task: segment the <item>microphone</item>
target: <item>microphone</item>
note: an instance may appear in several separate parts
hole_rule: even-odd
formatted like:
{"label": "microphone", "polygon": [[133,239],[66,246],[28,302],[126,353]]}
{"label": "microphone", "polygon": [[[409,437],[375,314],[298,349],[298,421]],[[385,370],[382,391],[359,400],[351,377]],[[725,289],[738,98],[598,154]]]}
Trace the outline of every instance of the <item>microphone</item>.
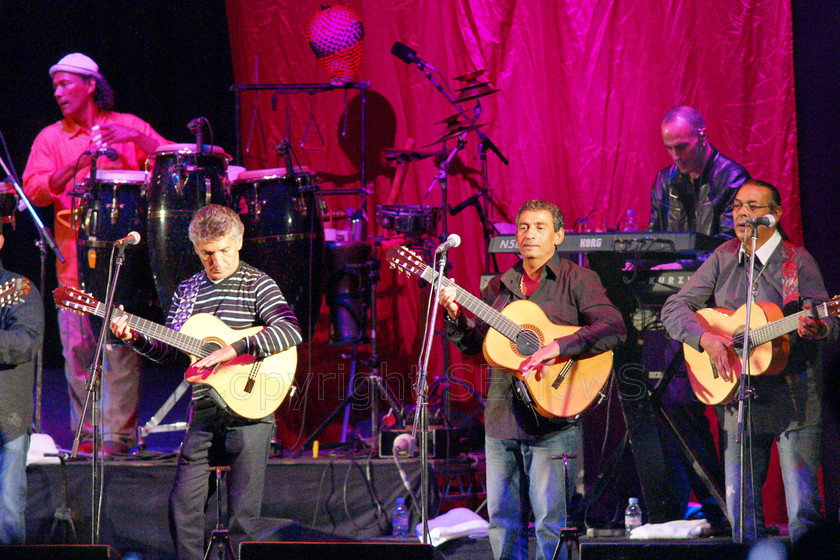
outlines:
{"label": "microphone", "polygon": [[454,233],[449,235],[446,241],[438,246],[435,251],[436,255],[447,251],[452,248],[460,246],[461,240],[459,235]]}
{"label": "microphone", "polygon": [[196,136],[196,150],[198,154],[202,154],[204,150],[203,139],[202,124],[206,121],[205,117],[198,117],[193,119],[189,122],[187,126],[188,130]]}
{"label": "microphone", "polygon": [[119,156],[114,148],[108,147],[109,148],[104,148],[86,151],[84,154],[98,157],[101,156],[105,156],[111,161],[118,161]]}
{"label": "microphone", "polygon": [[131,231],[128,235],[120,239],[115,242],[115,246],[119,247],[129,245],[137,245],[141,239],[141,235],[135,231]]}
{"label": "microphone", "polygon": [[413,49],[404,44],[399,42],[395,42],[391,50],[391,54],[408,64],[415,64],[422,70],[426,68],[435,72],[440,73],[437,69],[426,62],[417,56],[417,52]]}
{"label": "microphone", "polygon": [[746,219],[746,224],[750,225],[756,228],[759,226],[765,226],[769,228],[776,225],[776,218],[772,214],[768,214],[760,218]]}
{"label": "microphone", "polygon": [[412,439],[411,435],[407,433],[403,433],[396,437],[392,445],[392,453],[396,456],[400,451],[407,454],[410,448],[412,443]]}

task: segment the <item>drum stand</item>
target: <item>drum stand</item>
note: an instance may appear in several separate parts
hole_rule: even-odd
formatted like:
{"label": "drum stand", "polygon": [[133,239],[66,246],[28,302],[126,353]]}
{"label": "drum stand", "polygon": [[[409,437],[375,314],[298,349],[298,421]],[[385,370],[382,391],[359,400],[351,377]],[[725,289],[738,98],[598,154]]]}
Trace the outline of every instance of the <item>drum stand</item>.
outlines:
{"label": "drum stand", "polygon": [[362,290],[368,294],[368,302],[363,304],[361,316],[363,331],[368,309],[370,310],[372,328],[370,334],[371,356],[362,363],[371,368],[371,372],[357,383],[355,377],[359,362],[358,347],[362,344],[353,344],[350,356],[351,368],[347,396],[313,432],[296,452],[295,456],[299,456],[306,447],[311,445],[322,432],[343,412],[343,418],[341,442],[345,442],[347,438],[350,410],[348,405],[360,399],[364,394],[362,390],[368,385],[371,407],[371,438],[375,442],[380,430],[378,400],[380,395],[385,398],[400,422],[404,422],[404,409],[398,398],[379,375],[380,358],[377,353],[376,332],[377,317],[376,308],[376,289],[379,279],[379,261],[374,259],[358,265],[347,265],[348,270],[362,278]]}

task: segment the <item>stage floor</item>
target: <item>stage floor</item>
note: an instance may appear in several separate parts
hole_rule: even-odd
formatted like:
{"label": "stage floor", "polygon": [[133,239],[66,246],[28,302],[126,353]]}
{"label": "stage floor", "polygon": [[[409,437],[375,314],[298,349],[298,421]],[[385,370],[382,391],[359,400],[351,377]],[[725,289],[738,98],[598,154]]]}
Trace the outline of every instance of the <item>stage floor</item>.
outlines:
{"label": "stage floor", "polygon": [[[390,520],[396,496],[404,496],[409,504],[411,500],[393,460],[372,458],[365,456],[286,459],[272,459],[268,466],[263,508],[265,540],[361,540],[389,535],[391,526]],[[137,553],[144,559],[170,559],[173,553],[167,522],[167,503],[176,465],[174,456],[151,455],[147,457],[135,456],[126,460],[108,460],[104,461],[103,494],[99,543],[111,545],[123,555]],[[70,542],[69,523],[61,520],[61,508],[69,507],[78,542],[91,542],[91,461],[83,460],[67,463],[64,469],[58,464],[28,466],[27,539],[28,544],[44,544]],[[402,463],[415,495],[419,495],[420,461],[404,459]],[[206,520],[208,531],[215,527],[215,497]],[[437,492],[435,487],[429,501],[429,511],[437,511]],[[419,516],[412,514],[411,524],[419,523]],[[63,494],[66,475],[66,502]]]}

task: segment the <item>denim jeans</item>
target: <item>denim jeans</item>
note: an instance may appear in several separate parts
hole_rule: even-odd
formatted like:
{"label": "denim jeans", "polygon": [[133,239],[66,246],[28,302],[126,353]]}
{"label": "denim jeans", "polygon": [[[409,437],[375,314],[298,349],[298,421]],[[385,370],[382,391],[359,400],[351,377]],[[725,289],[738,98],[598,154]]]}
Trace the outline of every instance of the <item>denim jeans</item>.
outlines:
{"label": "denim jeans", "polygon": [[27,488],[26,463],[30,440],[30,434],[25,434],[7,442],[2,440],[0,435],[0,544],[25,544],[25,512]]}
{"label": "denim jeans", "polygon": [[[534,516],[537,545],[536,559],[541,560],[551,559],[559,539],[560,530],[566,523],[566,503],[567,489],[565,485],[562,460],[554,460],[552,456],[577,453],[580,436],[580,429],[576,424],[546,439],[537,441],[485,438],[488,511],[490,519],[489,537],[495,560],[528,560],[528,526],[531,512]],[[569,480],[574,480],[576,461],[569,459]],[[559,558],[566,558],[565,546]]]}
{"label": "denim jeans", "polygon": [[[751,542],[765,536],[764,514],[761,491],[767,475],[772,443],[776,441],[784,486],[789,524],[789,532],[792,542],[796,542],[811,528],[815,526],[822,520],[820,495],[817,476],[820,458],[821,424],[816,422],[792,429],[787,429],[777,436],[770,434],[752,434],[752,451],[745,445],[745,456],[749,465],[748,453],[752,455],[752,470],[745,471],[744,513],[745,517],[744,541]],[[736,442],[736,413],[726,412],[724,419],[725,438],[724,445],[724,455],[727,505],[733,524],[733,538],[740,539],[740,479],[741,473],[740,444]],[[749,443],[749,439],[745,437],[745,443]]]}

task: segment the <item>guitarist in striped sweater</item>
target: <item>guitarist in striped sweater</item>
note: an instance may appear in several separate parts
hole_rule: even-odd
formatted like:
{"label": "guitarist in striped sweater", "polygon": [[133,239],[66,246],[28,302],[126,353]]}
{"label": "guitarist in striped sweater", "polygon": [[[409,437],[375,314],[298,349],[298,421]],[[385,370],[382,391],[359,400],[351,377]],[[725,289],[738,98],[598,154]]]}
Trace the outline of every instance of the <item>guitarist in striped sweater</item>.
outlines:
{"label": "guitarist in striped sweater", "polygon": [[[559,539],[559,531],[566,523],[566,495],[562,461],[553,460],[552,456],[577,453],[581,430],[574,421],[552,421],[541,416],[515,394],[516,379],[512,372],[492,368],[485,412],[488,514],[490,518],[490,541],[495,559],[525,559],[529,556],[527,534],[529,513],[533,512],[537,542],[537,560],[551,558]],[[564,237],[564,218],[558,207],[546,201],[530,200],[521,207],[516,218],[517,227],[516,240],[523,259],[505,273],[493,279],[482,295],[485,302],[498,309],[518,300],[530,300],[542,309],[552,323],[582,327],[572,334],[553,340],[545,340],[541,348],[520,363],[518,373],[525,376],[541,374],[558,358],[607,352],[624,340],[626,331],[620,312],[607,298],[596,273],[558,257],[556,249]],[[465,354],[481,353],[488,325],[475,317],[467,318],[456,300],[455,287],[443,289],[440,299],[450,340]],[[577,472],[571,459],[569,473]]]}
{"label": "guitarist in striped sweater", "polygon": [[[769,227],[758,225],[755,269],[752,289],[755,302],[770,302],[788,314],[804,306],[820,304],[829,299],[817,263],[807,251],[784,240],[777,223],[782,215],[781,197],[777,189],[768,183],[751,178],[740,188],[731,207],[737,238],[721,244],[678,293],[670,297],[662,308],[662,321],[671,337],[706,355],[716,376],[737,384],[740,372],[740,354],[733,349],[732,334],[726,335],[701,322],[698,310],[710,306],[735,311],[746,302],[748,253],[752,226],[746,221],[772,214],[773,220]],[[752,448],[752,462],[746,466],[743,541],[756,540],[765,534],[761,489],[767,475],[771,446],[775,440],[778,449],[786,496],[790,535],[794,543],[822,521],[820,495],[817,476],[820,455],[822,380],[821,341],[838,335],[835,319],[818,320],[802,313],[798,318],[797,331],[790,336],[790,354],[786,366],[776,375],[761,375],[761,371],[752,371],[749,379],[756,395],[749,401]],[[736,440],[738,399],[716,407],[725,435],[723,443],[727,506],[736,539],[740,533],[740,447]]]}
{"label": "guitarist in striped sweater", "polygon": [[[201,313],[212,314],[234,330],[263,325],[263,330],[217,349],[192,364],[191,370],[213,375],[215,369],[243,355],[263,358],[295,346],[303,340],[298,323],[275,281],[266,274],[241,261],[239,255],[243,240],[244,228],[239,216],[230,208],[212,204],[198,210],[189,225],[189,236],[204,267],[203,271],[180,283],[175,292],[166,322],[167,327],[177,330],[192,316]],[[258,535],[260,511],[263,498],[265,472],[274,425],[273,409],[265,411],[265,417],[252,420],[238,417],[227,410],[214,398],[207,384],[193,384],[190,424],[180,451],[174,484],[169,503],[169,519],[176,555],[179,560],[204,558],[205,551],[205,507],[209,491],[207,466],[211,463],[231,466],[226,480],[229,527],[234,549],[247,537],[253,539]],[[160,362],[173,358],[179,353],[173,347],[135,332],[128,326],[125,315],[115,315],[110,327],[114,334],[141,354]]]}

